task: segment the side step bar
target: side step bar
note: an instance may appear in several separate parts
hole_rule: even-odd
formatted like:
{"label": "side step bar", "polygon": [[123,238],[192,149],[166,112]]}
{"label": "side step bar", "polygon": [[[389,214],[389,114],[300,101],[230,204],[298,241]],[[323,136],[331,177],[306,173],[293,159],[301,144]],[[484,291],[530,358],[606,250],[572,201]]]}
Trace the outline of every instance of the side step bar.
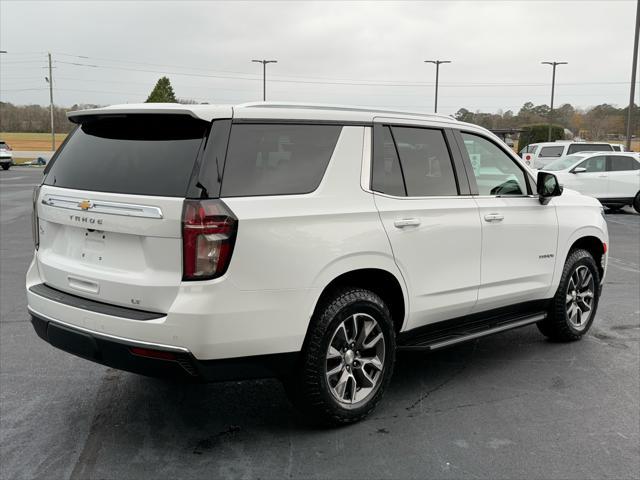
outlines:
{"label": "side step bar", "polygon": [[510,321],[506,321],[498,324],[494,323],[481,327],[476,324],[475,328],[471,329],[466,329],[461,325],[458,330],[452,329],[445,333],[441,331],[435,335],[425,336],[417,338],[413,342],[399,345],[398,348],[405,351],[432,351],[497,333],[529,325],[545,319],[547,314],[542,312],[530,315],[517,317]]}

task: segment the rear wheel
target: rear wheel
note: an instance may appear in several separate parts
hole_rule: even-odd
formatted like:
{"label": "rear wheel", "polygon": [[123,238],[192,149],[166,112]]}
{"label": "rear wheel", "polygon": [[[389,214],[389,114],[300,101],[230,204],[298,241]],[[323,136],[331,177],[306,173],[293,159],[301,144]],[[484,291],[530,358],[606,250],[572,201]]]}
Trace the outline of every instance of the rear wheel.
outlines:
{"label": "rear wheel", "polygon": [[599,298],[600,278],[596,263],[591,254],[585,250],[580,249],[572,251],[565,264],[559,287],[553,300],[546,319],[538,323],[539,330],[550,339],[557,341],[572,341],[580,339],[591,327],[596,313]]}
{"label": "rear wheel", "polygon": [[638,192],[635,197],[633,203],[633,207],[636,211],[636,212],[640,213],[640,192]]}
{"label": "rear wheel", "polygon": [[287,392],[294,405],[310,417],[326,424],[345,424],[359,421],[374,410],[391,378],[395,359],[395,334],[389,310],[380,297],[366,289],[346,288],[338,291],[319,307],[314,317],[302,354],[301,363],[295,376],[287,381]]}

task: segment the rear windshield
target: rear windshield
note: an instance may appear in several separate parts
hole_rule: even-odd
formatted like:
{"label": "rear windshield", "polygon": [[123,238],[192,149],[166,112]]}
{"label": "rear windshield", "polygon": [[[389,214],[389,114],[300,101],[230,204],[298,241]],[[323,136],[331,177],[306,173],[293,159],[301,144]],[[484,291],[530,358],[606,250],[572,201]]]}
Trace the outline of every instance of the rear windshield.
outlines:
{"label": "rear windshield", "polygon": [[569,146],[568,150],[568,154],[585,151],[613,151],[611,145],[607,144],[593,144],[582,143],[578,144],[573,144]]}
{"label": "rear windshield", "polygon": [[73,133],[55,159],[45,179],[45,184],[59,187],[104,192],[177,197],[185,196],[197,156],[210,124],[185,115],[158,115],[136,114],[125,116],[110,116],[86,120]]}
{"label": "rear windshield", "polygon": [[529,145],[521,150],[520,153],[521,155],[525,153],[535,153],[536,149],[537,149],[538,145],[532,144],[533,145]]}
{"label": "rear windshield", "polygon": [[547,147],[542,147],[538,156],[541,157],[559,157],[563,154],[564,146],[551,146]]}
{"label": "rear windshield", "polygon": [[337,142],[342,127],[334,125],[253,124],[234,124],[231,130],[222,183],[221,197],[299,194],[309,193],[315,190],[321,181]]}

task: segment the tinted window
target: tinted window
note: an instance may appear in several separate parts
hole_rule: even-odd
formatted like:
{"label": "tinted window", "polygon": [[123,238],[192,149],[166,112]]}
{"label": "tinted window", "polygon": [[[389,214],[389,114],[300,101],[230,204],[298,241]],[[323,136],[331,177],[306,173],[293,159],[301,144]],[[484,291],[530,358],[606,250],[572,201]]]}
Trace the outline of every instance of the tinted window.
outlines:
{"label": "tinted window", "polygon": [[376,136],[375,140],[373,165],[372,186],[372,190],[394,196],[405,196],[406,194],[402,172],[395,145],[389,127],[380,127],[380,130],[375,132]]}
{"label": "tinted window", "polygon": [[636,170],[640,169],[640,163],[632,157],[626,156],[609,156],[610,165],[608,170],[613,171],[627,171]]}
{"label": "tinted window", "polygon": [[222,183],[221,196],[231,197],[238,196],[276,195],[309,193],[315,190],[321,181],[337,142],[342,127],[331,125],[287,125],[265,124],[236,124],[232,126]]}
{"label": "tinted window", "polygon": [[6,148],[6,143],[4,142],[0,142],[0,148]]}
{"label": "tinted window", "polygon": [[612,145],[613,152],[614,151],[622,151],[621,145]]}
{"label": "tinted window", "polygon": [[549,147],[542,147],[538,156],[541,157],[559,157],[563,154],[564,146],[551,146]]}
{"label": "tinted window", "polygon": [[477,135],[462,133],[463,140],[472,165],[480,195],[523,195],[527,193],[525,174],[512,158],[496,145],[490,141]]}
{"label": "tinted window", "polygon": [[579,144],[571,144],[568,148],[568,154],[584,151],[612,151],[611,145],[607,144],[593,144],[581,143]]}
{"label": "tinted window", "polygon": [[452,162],[442,131],[430,129],[405,127],[391,127],[402,167],[408,196],[440,196],[457,195],[458,193]]}
{"label": "tinted window", "polygon": [[209,123],[188,116],[174,115],[144,115],[116,116],[88,119],[73,133],[59,153],[45,179],[45,184],[67,188],[106,192],[166,196],[181,196],[185,195],[199,149],[209,127]]}
{"label": "tinted window", "polygon": [[601,172],[605,171],[606,163],[606,156],[598,156],[596,157],[592,157],[579,164],[576,168],[580,167],[586,169],[586,172]]}

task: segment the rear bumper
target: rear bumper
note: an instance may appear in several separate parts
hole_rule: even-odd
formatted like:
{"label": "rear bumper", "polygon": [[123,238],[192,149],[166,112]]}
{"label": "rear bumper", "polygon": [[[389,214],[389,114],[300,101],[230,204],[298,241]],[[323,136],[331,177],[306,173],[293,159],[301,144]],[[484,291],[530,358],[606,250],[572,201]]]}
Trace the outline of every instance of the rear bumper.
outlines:
{"label": "rear bumper", "polygon": [[[189,381],[204,382],[221,381],[273,377],[285,377],[291,373],[297,361],[298,353],[264,355],[218,360],[198,360],[185,348],[145,342],[109,335],[70,325],[58,319],[54,319],[29,308],[32,324],[38,336],[56,348],[88,360],[114,368],[148,376],[181,379]],[[152,358],[148,356],[149,352],[161,358]]]}

